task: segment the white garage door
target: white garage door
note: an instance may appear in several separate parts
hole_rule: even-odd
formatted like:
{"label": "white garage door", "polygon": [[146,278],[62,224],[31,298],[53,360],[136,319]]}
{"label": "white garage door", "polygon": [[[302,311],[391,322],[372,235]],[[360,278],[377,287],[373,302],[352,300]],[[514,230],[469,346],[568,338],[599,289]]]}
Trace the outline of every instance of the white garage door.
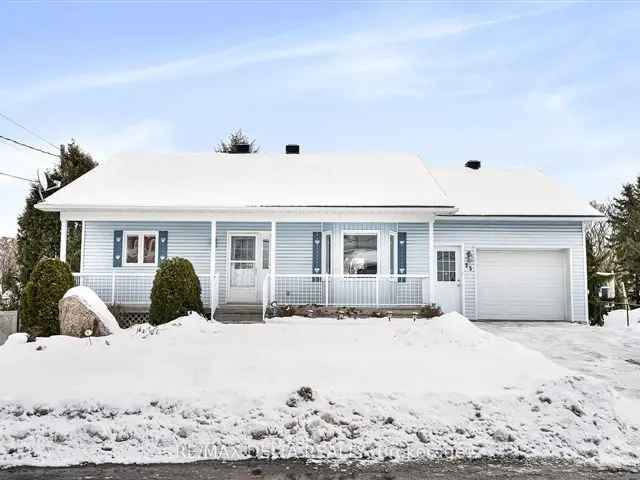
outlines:
{"label": "white garage door", "polygon": [[506,250],[499,251],[489,250],[478,250],[477,271],[478,318],[490,320],[535,320],[548,321],[568,319],[567,311],[568,297],[568,264],[566,251]]}

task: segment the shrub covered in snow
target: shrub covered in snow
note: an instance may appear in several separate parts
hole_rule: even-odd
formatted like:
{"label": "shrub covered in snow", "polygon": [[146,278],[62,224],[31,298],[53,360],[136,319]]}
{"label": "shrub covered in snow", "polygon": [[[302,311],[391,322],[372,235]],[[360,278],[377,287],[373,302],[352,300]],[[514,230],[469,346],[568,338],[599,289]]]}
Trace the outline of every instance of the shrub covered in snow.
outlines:
{"label": "shrub covered in snow", "polygon": [[74,288],[74,279],[69,265],[57,259],[44,258],[38,262],[25,287],[22,300],[20,316],[23,329],[34,336],[47,336],[59,334],[58,311],[58,303],[69,289]]}
{"label": "shrub covered in snow", "polygon": [[155,276],[151,293],[150,322],[155,325],[162,324],[185,315],[190,311],[203,313],[203,306],[201,298],[201,287],[200,282],[190,261],[183,258],[176,257],[164,261],[160,265]]}

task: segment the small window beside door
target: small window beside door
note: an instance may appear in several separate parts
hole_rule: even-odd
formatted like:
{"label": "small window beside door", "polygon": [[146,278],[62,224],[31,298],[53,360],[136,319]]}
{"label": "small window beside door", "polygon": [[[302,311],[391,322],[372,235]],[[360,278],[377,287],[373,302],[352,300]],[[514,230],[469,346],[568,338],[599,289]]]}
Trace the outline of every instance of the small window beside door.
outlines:
{"label": "small window beside door", "polygon": [[397,235],[395,232],[391,232],[389,240],[389,258],[390,262],[389,267],[389,272],[392,276],[397,273],[397,253],[396,255],[397,247]]}
{"label": "small window beside door", "polygon": [[452,250],[453,251],[437,251],[437,281],[442,282],[454,282],[457,280],[456,276],[457,272],[456,263],[456,252]]}
{"label": "small window beside door", "polygon": [[270,240],[268,239],[263,239],[262,246],[262,266],[263,270],[268,270],[270,267]]}
{"label": "small window beside door", "polygon": [[330,233],[324,233],[324,274],[331,274],[332,272],[331,266],[332,256],[332,242],[331,244],[332,237]]}

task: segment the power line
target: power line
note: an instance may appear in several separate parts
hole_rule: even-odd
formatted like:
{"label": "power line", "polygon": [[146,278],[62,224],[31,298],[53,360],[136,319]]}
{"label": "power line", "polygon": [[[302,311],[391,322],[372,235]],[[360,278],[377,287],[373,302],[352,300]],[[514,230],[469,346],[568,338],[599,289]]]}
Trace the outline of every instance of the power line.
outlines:
{"label": "power line", "polygon": [[0,172],[0,176],[1,175],[13,178],[27,181],[31,183],[38,183],[34,180],[19,176],[3,172]]}
{"label": "power line", "polygon": [[58,148],[57,146],[40,135],[32,130],[21,124],[7,115],[0,112],[0,116],[4,118],[8,121],[22,129],[41,140],[54,148]]}
{"label": "power line", "polygon": [[13,143],[26,148],[48,155],[53,156],[57,158],[61,158],[59,154],[55,154],[32,146],[18,141],[4,136],[0,135],[0,139],[2,139]]}

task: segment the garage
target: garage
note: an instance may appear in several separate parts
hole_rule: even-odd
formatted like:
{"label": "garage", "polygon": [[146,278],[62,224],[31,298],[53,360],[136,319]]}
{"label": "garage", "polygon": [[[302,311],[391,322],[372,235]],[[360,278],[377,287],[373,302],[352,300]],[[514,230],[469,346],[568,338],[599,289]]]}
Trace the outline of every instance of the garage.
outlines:
{"label": "garage", "polygon": [[516,320],[561,321],[570,319],[567,305],[569,305],[568,258],[568,250],[477,250],[477,286],[478,318],[482,320]]}

